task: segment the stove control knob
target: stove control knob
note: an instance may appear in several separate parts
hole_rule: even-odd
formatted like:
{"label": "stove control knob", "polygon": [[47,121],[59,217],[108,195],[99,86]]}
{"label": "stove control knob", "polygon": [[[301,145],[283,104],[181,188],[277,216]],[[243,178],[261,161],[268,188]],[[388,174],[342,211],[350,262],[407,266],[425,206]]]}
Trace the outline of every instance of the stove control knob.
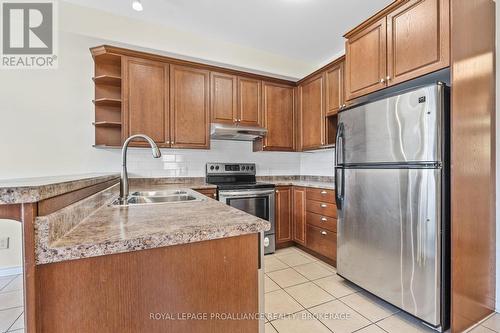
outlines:
{"label": "stove control knob", "polygon": [[214,165],[210,166],[210,170],[214,170],[214,166],[212,166]]}
{"label": "stove control knob", "polygon": [[253,172],[254,168],[252,165],[250,168]]}
{"label": "stove control knob", "polygon": [[219,166],[216,166],[215,169],[218,170],[219,170]]}

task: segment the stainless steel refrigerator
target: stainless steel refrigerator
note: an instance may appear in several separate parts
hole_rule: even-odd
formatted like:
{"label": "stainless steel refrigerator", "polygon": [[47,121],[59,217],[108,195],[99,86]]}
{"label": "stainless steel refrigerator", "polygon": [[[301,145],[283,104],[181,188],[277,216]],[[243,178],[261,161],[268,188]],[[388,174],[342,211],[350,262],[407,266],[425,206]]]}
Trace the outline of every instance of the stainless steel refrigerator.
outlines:
{"label": "stainless steel refrigerator", "polygon": [[448,164],[449,90],[443,83],[437,83],[408,91],[351,108],[339,113],[336,147],[336,179],[338,219],[337,270],[339,275],[439,330],[447,329],[449,318],[449,251],[448,205],[449,187]]}

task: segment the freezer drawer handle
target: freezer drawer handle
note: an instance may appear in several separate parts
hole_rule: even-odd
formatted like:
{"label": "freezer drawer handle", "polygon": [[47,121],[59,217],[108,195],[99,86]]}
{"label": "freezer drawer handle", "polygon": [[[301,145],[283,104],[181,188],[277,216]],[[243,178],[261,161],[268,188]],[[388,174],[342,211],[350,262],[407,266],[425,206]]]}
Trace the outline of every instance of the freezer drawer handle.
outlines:
{"label": "freezer drawer handle", "polygon": [[325,231],[321,231],[321,235],[325,236],[326,234],[327,236],[327,232]]}

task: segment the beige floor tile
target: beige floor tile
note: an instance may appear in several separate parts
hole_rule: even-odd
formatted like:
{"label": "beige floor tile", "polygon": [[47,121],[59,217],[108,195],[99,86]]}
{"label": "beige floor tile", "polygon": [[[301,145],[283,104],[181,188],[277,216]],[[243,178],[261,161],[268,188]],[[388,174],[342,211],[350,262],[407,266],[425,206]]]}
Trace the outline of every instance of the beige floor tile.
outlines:
{"label": "beige floor tile", "polygon": [[286,264],[290,266],[295,266],[304,264],[314,262],[313,260],[300,254],[301,253],[292,253],[282,256],[280,256],[279,259]]}
{"label": "beige floor tile", "polygon": [[2,276],[4,277],[0,277],[0,291],[14,279],[17,277],[15,276]]}
{"label": "beige floor tile", "polygon": [[307,332],[316,333],[330,333],[330,330],[324,326],[321,322],[314,318],[310,313],[306,311],[301,311],[303,312],[296,313],[290,316],[272,322],[274,326],[275,326],[279,333],[309,333]]}
{"label": "beige floor tile", "polygon": [[273,257],[267,258],[265,256],[264,261],[264,269],[266,273],[278,270],[284,269],[290,267],[284,263],[277,258]]}
{"label": "beige floor tile", "polygon": [[500,332],[500,314],[496,313],[484,322],[483,321],[482,326],[488,328],[497,332]]}
{"label": "beige floor tile", "polygon": [[10,291],[23,290],[23,277],[22,275],[18,275],[0,291],[1,293]]}
{"label": "beige floor tile", "polygon": [[308,308],[327,302],[334,300],[334,297],[329,294],[319,287],[311,282],[298,285],[287,288],[284,290],[289,294],[303,306],[306,308]]}
{"label": "beige floor tile", "polygon": [[298,248],[297,249],[297,253],[298,253],[304,256],[309,258],[314,261],[319,261],[319,259],[308,253]]}
{"label": "beige floor tile", "polygon": [[361,314],[365,317],[374,322],[381,320],[390,316],[400,311],[398,309],[387,303],[365,292],[361,291],[361,292],[352,294],[344,297],[340,299],[341,301],[349,306]]}
{"label": "beige floor tile", "polygon": [[357,333],[387,333],[375,324],[373,324],[371,325],[366,327],[358,331],[355,332]]}
{"label": "beige floor tile", "polygon": [[319,264],[328,270],[329,270],[335,273],[337,272],[336,268],[326,263],[321,261],[317,261],[318,265]]}
{"label": "beige floor tile", "polygon": [[335,273],[327,269],[323,266],[316,262],[306,264],[292,267],[301,274],[305,276],[307,278],[311,280],[314,280],[332,275]]}
{"label": "beige floor tile", "polygon": [[299,250],[295,247],[290,247],[286,248],[277,250],[274,254],[274,256],[279,257],[295,253],[299,253]]}
{"label": "beige floor tile", "polygon": [[469,333],[495,333],[496,331],[490,329],[483,326],[478,326],[466,332]]}
{"label": "beige floor tile", "polygon": [[278,333],[270,323],[266,323],[265,326],[265,333]]}
{"label": "beige floor tile", "polygon": [[265,297],[265,309],[266,317],[271,321],[280,317],[287,314],[291,314],[305,309],[289,295],[282,290],[278,290],[273,292],[267,293]]}
{"label": "beige floor tile", "polygon": [[0,293],[0,310],[9,309],[7,308],[22,307],[23,305],[23,295],[22,290],[20,291],[14,291],[2,293]]}
{"label": "beige floor tile", "polygon": [[377,323],[381,328],[390,333],[399,333],[403,332],[408,333],[435,333],[435,331],[427,327],[420,322],[414,318],[404,313],[400,312]]}
{"label": "beige floor tile", "polygon": [[21,307],[17,307],[19,308],[12,308],[5,310],[0,311],[0,332],[4,332],[12,326],[16,320],[21,314],[23,312],[23,308]]}
{"label": "beige floor tile", "polygon": [[346,281],[340,277],[336,275],[332,275],[325,278],[322,278],[314,281],[314,283],[321,287],[323,289],[337,298],[343,297],[354,293],[359,291],[360,289],[354,285]]}
{"label": "beige floor tile", "polygon": [[21,314],[11,327],[10,326],[9,332],[12,331],[21,330],[19,329],[24,329],[24,314],[25,313]]}
{"label": "beige floor tile", "polygon": [[350,333],[369,325],[370,325],[370,321],[365,318],[355,311],[343,303],[337,300],[308,309],[308,310],[318,316],[317,318],[327,326],[331,330],[336,333]]}
{"label": "beige floor tile", "polygon": [[267,276],[265,276],[265,293],[277,290],[281,289],[280,288],[280,286],[278,285]]}
{"label": "beige floor tile", "polygon": [[291,268],[281,270],[268,273],[267,275],[275,282],[281,287],[284,288],[303,283],[308,282],[306,278]]}

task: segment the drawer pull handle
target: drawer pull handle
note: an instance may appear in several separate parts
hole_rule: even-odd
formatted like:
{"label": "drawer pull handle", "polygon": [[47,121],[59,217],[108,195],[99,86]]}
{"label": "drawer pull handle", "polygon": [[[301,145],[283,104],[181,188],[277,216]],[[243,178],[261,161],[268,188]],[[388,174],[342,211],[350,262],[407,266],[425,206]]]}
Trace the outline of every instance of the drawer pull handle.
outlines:
{"label": "drawer pull handle", "polygon": [[217,194],[215,193],[213,193],[213,197],[217,197]]}
{"label": "drawer pull handle", "polygon": [[326,222],[327,220],[327,218],[323,217],[321,217],[321,221],[323,222]]}
{"label": "drawer pull handle", "polygon": [[327,193],[327,191],[324,191],[324,190],[320,192],[322,195],[326,195]]}
{"label": "drawer pull handle", "polygon": [[325,236],[326,234],[327,236],[327,232],[325,231],[321,231],[321,235]]}
{"label": "drawer pull handle", "polygon": [[327,204],[321,204],[321,208],[327,208]]}

